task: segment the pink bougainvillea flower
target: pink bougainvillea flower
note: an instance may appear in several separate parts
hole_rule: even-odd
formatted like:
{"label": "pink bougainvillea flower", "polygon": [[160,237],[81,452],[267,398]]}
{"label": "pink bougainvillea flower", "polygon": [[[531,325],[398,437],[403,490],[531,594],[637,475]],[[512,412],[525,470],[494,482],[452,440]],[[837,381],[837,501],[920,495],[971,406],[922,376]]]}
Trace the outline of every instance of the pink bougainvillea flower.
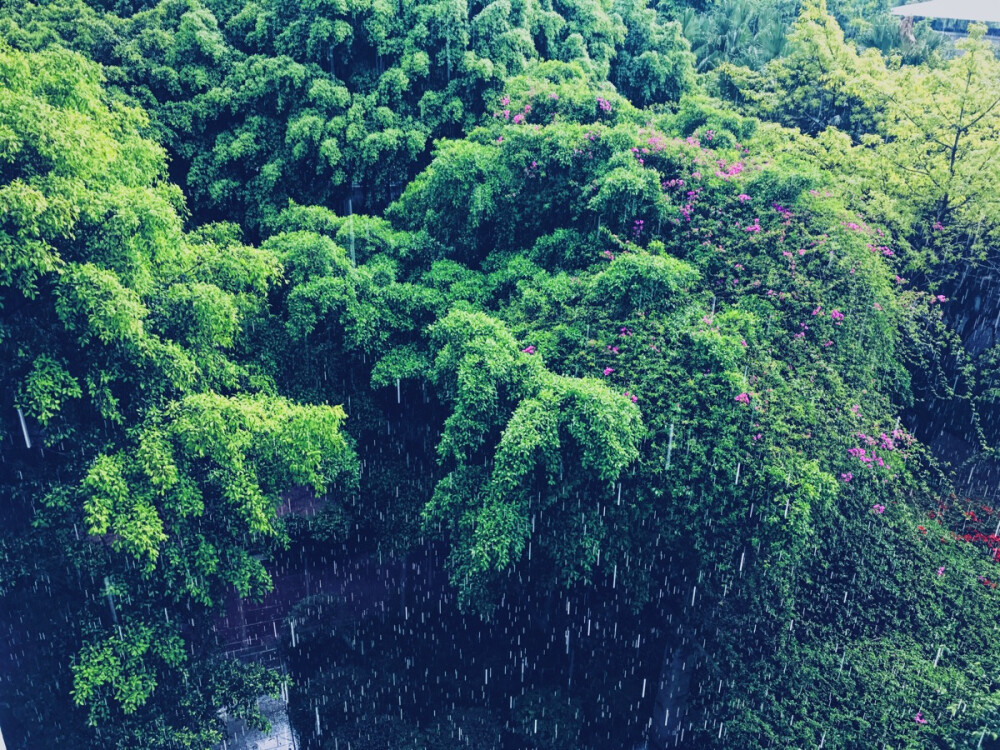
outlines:
{"label": "pink bougainvillea flower", "polygon": [[533,345],[529,345],[529,346],[523,349],[522,350],[523,353],[526,353],[530,355],[535,353],[536,349]]}
{"label": "pink bougainvillea flower", "polygon": [[604,375],[607,376],[613,373],[614,369],[610,367],[606,367],[603,372]]}
{"label": "pink bougainvillea flower", "polygon": [[945,566],[942,566],[938,568],[937,573],[938,577],[943,576],[945,570]]}
{"label": "pink bougainvillea flower", "polygon": [[835,321],[840,321],[844,319],[844,314],[838,310],[831,310],[831,318]]}
{"label": "pink bougainvillea flower", "polygon": [[883,514],[885,510],[885,506],[880,504],[876,504],[871,508],[875,513],[879,515]]}
{"label": "pink bougainvillea flower", "polygon": [[922,717],[922,711],[918,711],[914,718],[917,724],[926,724],[927,720]]}
{"label": "pink bougainvillea flower", "polygon": [[847,472],[840,475],[841,479],[845,482],[850,482],[853,478],[853,473],[849,472]]}
{"label": "pink bougainvillea flower", "polygon": [[943,224],[939,222],[935,222],[932,226],[933,229],[937,231],[943,230],[944,228]]}
{"label": "pink bougainvillea flower", "polygon": [[745,392],[743,392],[736,396],[735,399],[738,402],[745,404],[749,404],[750,399],[749,395]]}
{"label": "pink bougainvillea flower", "polygon": [[746,194],[741,194],[737,196],[737,198],[740,202],[745,202],[751,200],[751,196],[750,196]]}

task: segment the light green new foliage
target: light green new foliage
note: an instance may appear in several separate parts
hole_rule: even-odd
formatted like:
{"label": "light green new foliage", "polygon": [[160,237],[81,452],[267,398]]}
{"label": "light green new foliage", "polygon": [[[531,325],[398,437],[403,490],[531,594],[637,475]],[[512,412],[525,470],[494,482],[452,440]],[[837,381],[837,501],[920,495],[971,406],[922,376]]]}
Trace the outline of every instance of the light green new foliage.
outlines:
{"label": "light green new foliage", "polygon": [[[57,605],[72,626],[60,642],[56,668],[73,668],[73,698],[106,747],[174,747],[217,742],[215,711],[275,686],[264,670],[252,670],[246,679],[219,666],[220,658],[197,631],[231,585],[242,597],[259,596],[272,586],[258,553],[287,541],[277,510],[283,491],[301,485],[320,496],[341,483],[350,484],[356,468],[352,446],[341,430],[346,416],[341,407],[300,405],[279,396],[266,369],[239,356],[252,347],[246,329],[266,316],[269,294],[281,277],[280,259],[271,250],[244,247],[232,225],[209,225],[185,235],[180,194],[167,182],[164,150],[140,135],[148,121],[140,111],[121,106],[104,91],[99,66],[61,48],[23,54],[0,42],[0,395],[5,411],[16,405],[44,455],[8,459],[23,481],[0,484],[3,501],[27,520],[3,536],[38,540],[33,576],[74,581]],[[183,21],[180,36],[210,58],[218,35],[202,12]],[[90,742],[81,723],[73,747]],[[164,608],[168,603],[185,611],[182,621]],[[255,708],[240,709],[252,722],[261,723]],[[11,580],[13,588],[33,585],[24,578]]]}
{"label": "light green new foliage", "polygon": [[[210,605],[212,591],[194,583],[214,573],[235,584],[245,597],[259,592],[259,586],[248,584],[251,579],[268,588],[267,575],[256,561],[241,558],[235,565],[224,556],[211,557],[194,566],[182,553],[191,534],[215,531],[204,539],[220,552],[244,536],[251,540],[282,536],[274,513],[282,488],[306,485],[320,495],[340,476],[353,470],[351,450],[340,430],[346,416],[340,407],[306,407],[271,397],[228,397],[209,393],[192,395],[152,416],[133,435],[139,449],[99,456],[92,464],[82,486],[88,531],[98,535],[111,534],[112,547],[130,553],[152,573],[165,546],[168,552],[164,576],[186,581],[172,596],[191,596]],[[253,568],[249,578],[245,566]]]}
{"label": "light green new foliage", "polygon": [[[926,238],[929,263],[944,263],[948,273],[955,274],[964,264],[981,262],[992,254],[990,247],[1000,226],[1000,202],[996,194],[995,165],[1000,153],[1000,61],[983,37],[985,26],[972,26],[970,36],[956,45],[964,52],[942,67],[908,66],[877,80],[878,91],[887,98],[887,118],[879,133],[884,141],[876,145],[887,179],[887,189],[898,202],[906,204],[922,223],[911,231]],[[932,223],[938,222],[944,229],[935,230]]]}
{"label": "light green new foliage", "polygon": [[58,412],[67,400],[79,398],[82,394],[79,382],[68,372],[66,364],[57,361],[48,355],[41,355],[33,361],[32,369],[23,382],[16,401],[30,414],[34,414],[41,424],[46,424]]}
{"label": "light green new foliage", "polygon": [[[137,623],[125,626],[117,636],[110,637],[99,643],[88,644],[81,653],[79,662],[74,665],[74,700],[81,705],[91,702],[101,688],[106,685],[114,699],[121,705],[124,714],[133,714],[146,702],[156,687],[155,672],[145,663],[153,658],[176,668],[186,661],[182,638],[164,628]],[[109,714],[108,709],[97,704],[90,713],[88,723],[95,727]]]}

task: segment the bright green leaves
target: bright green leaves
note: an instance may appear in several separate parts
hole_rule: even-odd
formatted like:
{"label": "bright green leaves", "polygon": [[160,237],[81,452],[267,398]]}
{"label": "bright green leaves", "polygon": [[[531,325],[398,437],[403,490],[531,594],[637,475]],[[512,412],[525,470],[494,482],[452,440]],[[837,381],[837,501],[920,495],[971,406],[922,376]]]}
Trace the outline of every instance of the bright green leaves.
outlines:
{"label": "bright green leaves", "polygon": [[391,385],[397,380],[416,378],[422,376],[430,370],[431,365],[430,358],[416,346],[411,344],[391,350],[375,364],[372,370],[371,382],[373,387],[383,387]]}
{"label": "bright green leaves", "polygon": [[101,641],[87,644],[79,655],[79,661],[73,665],[73,698],[77,705],[89,705],[88,723],[95,727],[110,716],[109,700],[118,705],[124,714],[132,714],[148,701],[157,685],[155,669],[151,661],[174,667],[180,666],[186,660],[182,638],[164,626],[155,627],[137,622],[123,627],[117,637],[113,636]]}
{"label": "bright green leaves", "polygon": [[100,73],[95,65],[63,49],[25,55],[0,44],[0,163],[4,177],[0,185],[0,284],[31,298],[39,293],[41,280],[61,267],[58,246],[72,245],[79,221],[89,222],[104,214],[106,194],[117,192],[122,184],[136,186],[161,174],[163,155],[155,144],[138,138],[134,130],[144,120],[137,111],[110,104],[100,87]]}
{"label": "bright green leaves", "polygon": [[506,425],[496,449],[491,480],[491,491],[500,499],[505,499],[522,490],[526,480],[530,480],[533,471],[537,466],[549,484],[554,484],[559,474],[559,397],[551,390],[545,389],[536,396],[520,402]]}
{"label": "bright green leaves", "polygon": [[58,413],[67,400],[79,398],[82,394],[79,382],[70,374],[65,366],[48,355],[43,354],[36,359],[22,386],[18,401],[18,405],[24,408],[26,414],[38,420],[43,425],[47,424],[54,415]]}
{"label": "bright green leaves", "polygon": [[320,330],[326,338],[331,324],[343,331],[342,343],[346,349],[371,352],[380,352],[397,326],[410,327],[406,320],[400,320],[397,314],[400,307],[406,307],[406,292],[396,285],[396,265],[383,255],[362,266],[352,266],[344,250],[327,237],[310,232],[302,231],[279,235],[268,241],[267,246],[276,250],[285,261],[288,276],[299,283],[292,286],[284,300],[287,330],[294,340],[304,342]]}
{"label": "bright green leaves", "polygon": [[771,497],[765,522],[768,526],[777,527],[782,531],[771,530],[772,555],[777,556],[780,550],[785,555],[793,557],[811,544],[818,543],[815,517],[828,515],[832,512],[839,493],[837,481],[831,472],[822,470],[816,459],[805,461],[799,456],[787,454],[778,456],[767,467],[764,475],[770,484]]}
{"label": "bright green leaves", "polygon": [[353,453],[339,430],[346,416],[340,407],[308,407],[273,398],[227,398],[212,394],[199,394],[186,399],[168,413],[167,431],[179,451],[179,457],[191,470],[200,465],[209,478],[207,488],[225,500],[246,522],[251,533],[272,535],[276,532],[274,509],[279,491],[295,485],[308,485],[318,494],[325,492],[334,481],[351,470]]}
{"label": "bright green leaves", "polygon": [[[407,189],[401,199],[386,212],[402,229],[422,230],[447,249],[447,257],[476,268],[492,250],[518,250],[558,228],[573,228],[587,235],[602,226],[620,234],[631,233],[639,220],[648,228],[662,227],[674,213],[661,182],[673,178],[688,146],[664,138],[654,130],[636,127],[623,115],[624,122],[614,127],[557,122],[538,128],[528,123],[508,124],[501,116],[488,128],[477,130],[468,140],[439,142],[434,161]],[[543,118],[562,101],[531,90],[510,95],[533,119],[537,108]],[[585,86],[582,107],[603,113],[599,100],[612,107],[596,87]],[[656,145],[656,154],[640,153],[642,147],[649,153],[651,139]],[[565,111],[574,116],[576,104],[568,101]]]}
{"label": "bright green leaves", "polygon": [[101,455],[94,461],[81,486],[85,516],[89,533],[101,536],[110,534],[113,548],[126,553],[137,559],[147,571],[151,571],[158,557],[160,544],[166,540],[162,519],[142,486],[131,484],[126,459],[122,456]]}
{"label": "bright green leaves", "polygon": [[[879,133],[885,141],[877,146],[881,170],[886,174],[886,190],[895,200],[915,213],[914,244],[923,251],[938,278],[950,279],[990,258],[1000,224],[1000,211],[995,200],[993,166],[1000,155],[1000,65],[990,44],[983,40],[981,28],[959,44],[964,52],[940,67],[906,66],[873,82],[880,94],[887,98],[885,120]],[[915,257],[911,265],[918,267]]]}
{"label": "bright green leaves", "polygon": [[[190,595],[208,604],[206,582],[219,575],[248,596],[268,587],[269,579],[259,562],[248,555],[239,541],[282,537],[276,511],[282,491],[304,485],[320,496],[339,482],[350,486],[356,470],[354,452],[341,430],[346,415],[340,407],[300,406],[279,398],[221,396],[213,394],[191,395],[150,418],[136,433],[137,449],[98,456],[90,466],[80,489],[89,534],[108,535],[112,548],[133,557],[151,575],[166,547],[167,580],[178,574],[184,582],[172,595]],[[197,555],[189,552],[195,538]]]}
{"label": "bright green leaves", "polygon": [[[510,108],[511,117],[523,112],[528,123],[549,123],[553,121],[574,122],[584,124],[599,122],[613,122],[625,115],[631,116],[638,112],[609,83],[593,78],[579,62],[567,62],[547,60],[531,64],[522,74],[507,79],[504,83],[504,93],[511,100],[502,109]],[[598,96],[611,104],[611,110],[602,109],[597,100]],[[502,114],[502,110],[498,113],[494,111],[495,118]],[[524,105],[531,105],[527,111]]]}
{"label": "bright green leaves", "polygon": [[639,457],[638,444],[644,430],[639,410],[627,397],[614,392],[606,385],[596,380],[560,377],[552,385],[560,398],[559,402],[561,427],[575,446],[575,453],[588,479],[610,486],[630,464]]}
{"label": "bright green leaves", "polygon": [[502,66],[501,71],[508,76],[517,74],[525,67],[528,61],[537,55],[532,38],[527,29],[515,27],[517,17],[512,15],[512,6],[510,0],[494,0],[485,5],[481,11],[472,18],[470,25],[471,46],[481,58],[487,59],[497,66]]}
{"label": "bright green leaves", "polygon": [[90,264],[84,264],[67,269],[60,279],[55,310],[66,329],[76,333],[78,342],[83,346],[95,339],[103,344],[116,343],[134,349],[138,347],[145,334],[143,319],[149,314],[136,292],[122,285],[115,273]]}
{"label": "bright green leaves", "polygon": [[350,266],[346,251],[328,238],[311,231],[296,231],[283,233],[272,238],[265,244],[265,248],[274,253],[283,263],[287,280],[297,288],[309,282],[332,276],[341,276],[347,273]]}
{"label": "bright green leaves", "polygon": [[90,533],[97,534],[108,533],[113,516],[127,502],[129,489],[123,473],[122,460],[102,455],[92,465],[83,483],[83,489],[89,496],[85,503],[85,507]]}
{"label": "bright green leaves", "polygon": [[212,284],[173,284],[166,294],[162,304],[167,320],[167,332],[171,338],[196,349],[205,348],[230,348],[239,330],[239,314],[233,297]]}
{"label": "bright green leaves", "polygon": [[[52,599],[84,632],[68,627],[53,657],[66,664],[78,649],[72,694],[107,747],[189,747],[214,745],[217,706],[269,680],[213,678],[194,636],[231,586],[242,596],[259,596],[272,586],[261,554],[288,541],[277,511],[283,493],[300,486],[318,495],[352,485],[357,468],[353,448],[343,432],[346,415],[340,407],[302,405],[277,396],[263,347],[253,338],[254,328],[268,329],[270,294],[281,277],[281,260],[273,250],[242,246],[235,225],[215,224],[184,234],[180,192],[165,183],[163,150],[140,135],[146,119],[103,92],[97,67],[66,51],[13,52],[0,42],[0,399],[10,414],[21,408],[36,452],[19,451],[5,459],[24,482],[0,484],[0,498],[16,520],[3,534],[46,543],[31,559],[38,574],[75,582]],[[213,67],[226,57],[214,22],[203,8],[181,20],[178,53],[199,59],[180,76],[191,89],[205,89]],[[294,65],[247,68],[246,95],[291,96],[303,79]],[[295,282],[327,278],[332,267],[290,246],[286,255]],[[377,264],[356,273],[372,288],[391,278],[391,270]],[[100,632],[105,595],[119,629]],[[85,581],[115,580],[114,590],[95,597]],[[392,236],[375,221],[366,248]],[[93,739],[69,718],[66,727],[83,745]],[[229,156],[258,148],[252,132]],[[171,629],[176,607],[184,611],[185,632]],[[184,659],[188,651],[200,653],[190,673]],[[11,584],[14,599],[27,576]],[[146,34],[138,45],[160,45]]]}
{"label": "bright green leaves", "polygon": [[859,140],[863,134],[874,132],[881,112],[881,104],[871,85],[874,76],[885,74],[885,64],[874,50],[860,56],[846,41],[842,31],[827,10],[825,0],[812,0],[804,4],[789,33],[786,55],[769,62],[762,74],[727,65],[721,69],[723,85],[737,88],[751,110],[790,127],[796,127],[814,136],[828,127],[837,127]]}
{"label": "bright green leaves", "polygon": [[454,248],[468,248],[463,256],[478,251],[478,235],[487,232],[490,222],[494,220],[498,208],[499,188],[497,170],[498,153],[492,147],[463,141],[441,143],[432,165],[410,184],[400,201],[390,211],[390,216],[408,217],[411,221],[418,220],[433,228],[434,238]]}

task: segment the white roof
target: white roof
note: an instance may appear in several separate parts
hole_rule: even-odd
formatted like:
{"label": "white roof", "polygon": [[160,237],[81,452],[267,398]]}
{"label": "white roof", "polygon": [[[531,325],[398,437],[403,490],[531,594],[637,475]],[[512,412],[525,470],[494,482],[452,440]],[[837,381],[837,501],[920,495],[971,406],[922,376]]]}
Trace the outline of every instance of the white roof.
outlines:
{"label": "white roof", "polygon": [[901,16],[935,18],[1000,23],[1000,0],[928,0],[924,2],[919,2],[892,8],[891,13]]}

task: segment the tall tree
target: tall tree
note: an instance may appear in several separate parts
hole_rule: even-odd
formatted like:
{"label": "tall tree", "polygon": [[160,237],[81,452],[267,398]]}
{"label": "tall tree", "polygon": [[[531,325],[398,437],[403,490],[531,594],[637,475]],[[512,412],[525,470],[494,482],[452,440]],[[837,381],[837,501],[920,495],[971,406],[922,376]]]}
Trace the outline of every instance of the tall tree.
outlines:
{"label": "tall tree", "polygon": [[[217,710],[225,707],[260,724],[256,695],[276,688],[276,676],[261,667],[238,671],[222,659],[208,636],[208,619],[230,586],[247,598],[268,590],[271,581],[257,554],[287,539],[276,513],[281,491],[299,484],[321,493],[353,475],[353,451],[340,430],[345,414],[339,407],[298,405],[279,397],[267,372],[239,357],[246,324],[261,313],[282,269],[271,254],[236,244],[231,228],[217,227],[186,236],[179,217],[184,205],[176,188],[165,181],[164,151],[141,136],[146,116],[106,95],[98,66],[63,49],[21,54],[0,43],[0,205],[5,206],[0,219],[0,395],[6,416],[17,415],[26,445],[6,460],[2,500],[15,522],[4,525],[1,543],[8,561],[0,588],[9,617],[26,616],[48,638],[54,627],[63,630],[35,667],[55,673],[54,694],[38,693],[41,674],[20,683],[24,714],[38,713],[27,742],[46,745],[52,736],[77,747],[207,747],[220,738]],[[48,580],[42,599],[25,596]],[[69,684],[76,709],[65,707]]]}

